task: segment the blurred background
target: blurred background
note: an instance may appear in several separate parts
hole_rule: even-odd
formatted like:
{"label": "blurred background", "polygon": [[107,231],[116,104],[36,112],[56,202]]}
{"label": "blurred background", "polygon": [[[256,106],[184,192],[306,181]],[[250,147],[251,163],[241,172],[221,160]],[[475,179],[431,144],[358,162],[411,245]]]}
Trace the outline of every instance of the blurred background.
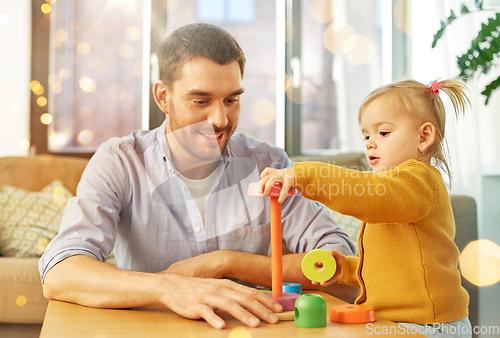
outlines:
{"label": "blurred background", "polygon": [[[188,23],[207,22],[223,27],[237,39],[246,55],[247,63],[243,84],[242,109],[238,131],[284,148],[290,156],[307,155],[330,155],[364,151],[364,141],[357,122],[357,112],[362,99],[378,86],[404,78],[413,78],[427,85],[437,78],[444,79],[459,76],[457,57],[467,51],[482,25],[500,11],[500,0],[473,1],[443,0],[229,0],[1,0],[0,8],[0,156],[25,156],[37,154],[57,154],[90,157],[101,143],[114,136],[124,136],[136,129],[151,129],[160,125],[164,118],[151,97],[151,85],[158,77],[158,65],[155,53],[157,45],[173,30]],[[480,325],[500,325],[500,247],[500,138],[496,137],[500,124],[500,92],[492,92],[487,104],[481,93],[486,85],[500,76],[498,57],[494,57],[487,73],[469,79],[472,108],[466,116],[457,120],[451,111],[447,121],[447,139],[453,178],[449,193],[469,195],[476,200],[478,212],[478,237],[492,242],[483,253],[490,258],[484,270],[493,273],[493,280],[480,288]],[[433,38],[441,27],[441,21],[450,23],[433,49]],[[465,13],[464,6],[473,13],[450,21],[452,11],[457,17]],[[498,28],[489,41],[498,41]]]}

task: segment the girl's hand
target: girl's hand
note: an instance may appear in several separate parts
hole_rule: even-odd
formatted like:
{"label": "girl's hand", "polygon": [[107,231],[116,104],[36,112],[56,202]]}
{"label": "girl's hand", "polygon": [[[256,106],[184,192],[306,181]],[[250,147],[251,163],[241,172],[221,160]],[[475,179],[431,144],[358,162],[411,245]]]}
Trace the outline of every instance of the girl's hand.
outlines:
{"label": "girl's hand", "polygon": [[329,251],[335,259],[336,261],[337,266],[336,271],[334,275],[330,280],[326,281],[320,283],[312,281],[312,285],[317,285],[326,286],[336,282],[340,279],[341,272],[343,260],[344,256],[338,252],[333,250],[334,249],[330,249]]}
{"label": "girl's hand", "polygon": [[294,168],[276,169],[268,167],[262,171],[261,175],[261,179],[259,183],[259,192],[263,192],[264,195],[269,195],[273,186],[277,183],[282,183],[282,189],[278,201],[280,204],[284,201],[290,188],[295,187],[295,175]]}

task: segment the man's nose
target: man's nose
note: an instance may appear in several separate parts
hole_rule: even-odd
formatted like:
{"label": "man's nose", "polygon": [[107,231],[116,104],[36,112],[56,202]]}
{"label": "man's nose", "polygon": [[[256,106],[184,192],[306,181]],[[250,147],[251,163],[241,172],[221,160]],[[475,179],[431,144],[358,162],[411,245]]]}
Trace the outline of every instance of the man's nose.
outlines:
{"label": "man's nose", "polygon": [[227,125],[228,121],[227,114],[227,106],[226,108],[224,104],[225,103],[222,102],[215,104],[211,110],[209,115],[208,118],[211,122],[212,124],[213,125],[219,128],[223,128]]}

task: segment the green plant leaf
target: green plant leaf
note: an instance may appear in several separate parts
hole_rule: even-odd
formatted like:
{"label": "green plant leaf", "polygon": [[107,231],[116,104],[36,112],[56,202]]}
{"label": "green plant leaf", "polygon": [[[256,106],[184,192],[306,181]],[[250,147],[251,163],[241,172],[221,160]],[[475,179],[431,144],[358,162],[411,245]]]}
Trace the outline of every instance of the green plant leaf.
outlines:
{"label": "green plant leaf", "polygon": [[462,14],[469,13],[469,11],[467,7],[463,2],[461,5],[461,9],[460,13]]}
{"label": "green plant leaf", "polygon": [[486,87],[484,91],[480,93],[483,95],[486,96],[485,105],[487,105],[493,90],[497,89],[500,85],[500,75],[499,77],[488,85]]}
{"label": "green plant leaf", "polygon": [[483,0],[476,0],[475,3],[475,7],[481,9],[483,8]]}
{"label": "green plant leaf", "polygon": [[447,19],[448,26],[450,24],[457,18],[456,15],[455,16],[453,9],[452,11],[451,9],[450,14]]}

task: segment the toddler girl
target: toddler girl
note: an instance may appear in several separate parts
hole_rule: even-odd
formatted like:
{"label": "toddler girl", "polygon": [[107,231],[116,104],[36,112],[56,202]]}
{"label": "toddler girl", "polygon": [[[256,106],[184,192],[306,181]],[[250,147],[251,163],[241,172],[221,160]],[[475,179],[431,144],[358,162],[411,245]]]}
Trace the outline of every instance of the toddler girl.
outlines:
{"label": "toddler girl", "polygon": [[432,336],[443,336],[453,325],[453,334],[459,332],[470,338],[470,323],[468,319],[468,294],[461,284],[460,272],[457,268],[459,252],[454,242],[455,226],[449,195],[440,173],[430,162],[450,174],[443,152],[443,141],[445,129],[445,110],[438,93],[443,90],[450,98],[456,115],[464,111],[469,102],[462,82],[453,80],[435,81],[428,87],[414,80],[406,80],[384,86],[371,93],[363,102],[359,111],[359,120],[366,143],[366,157],[374,172],[360,172],[322,163],[310,162],[295,163],[293,168],[279,170],[267,167],[261,174],[260,187],[267,195],[275,183],[282,183],[283,187],[279,202],[283,202],[288,189],[293,186],[306,197],[320,202],[340,213],[353,216],[363,221],[358,240],[359,257],[349,257],[330,250],[337,262],[337,271],[332,279],[320,285],[327,285],[335,282],[359,287],[361,292],[355,303],[373,306],[378,315],[399,323],[409,331],[413,324],[422,324],[418,332]]}

